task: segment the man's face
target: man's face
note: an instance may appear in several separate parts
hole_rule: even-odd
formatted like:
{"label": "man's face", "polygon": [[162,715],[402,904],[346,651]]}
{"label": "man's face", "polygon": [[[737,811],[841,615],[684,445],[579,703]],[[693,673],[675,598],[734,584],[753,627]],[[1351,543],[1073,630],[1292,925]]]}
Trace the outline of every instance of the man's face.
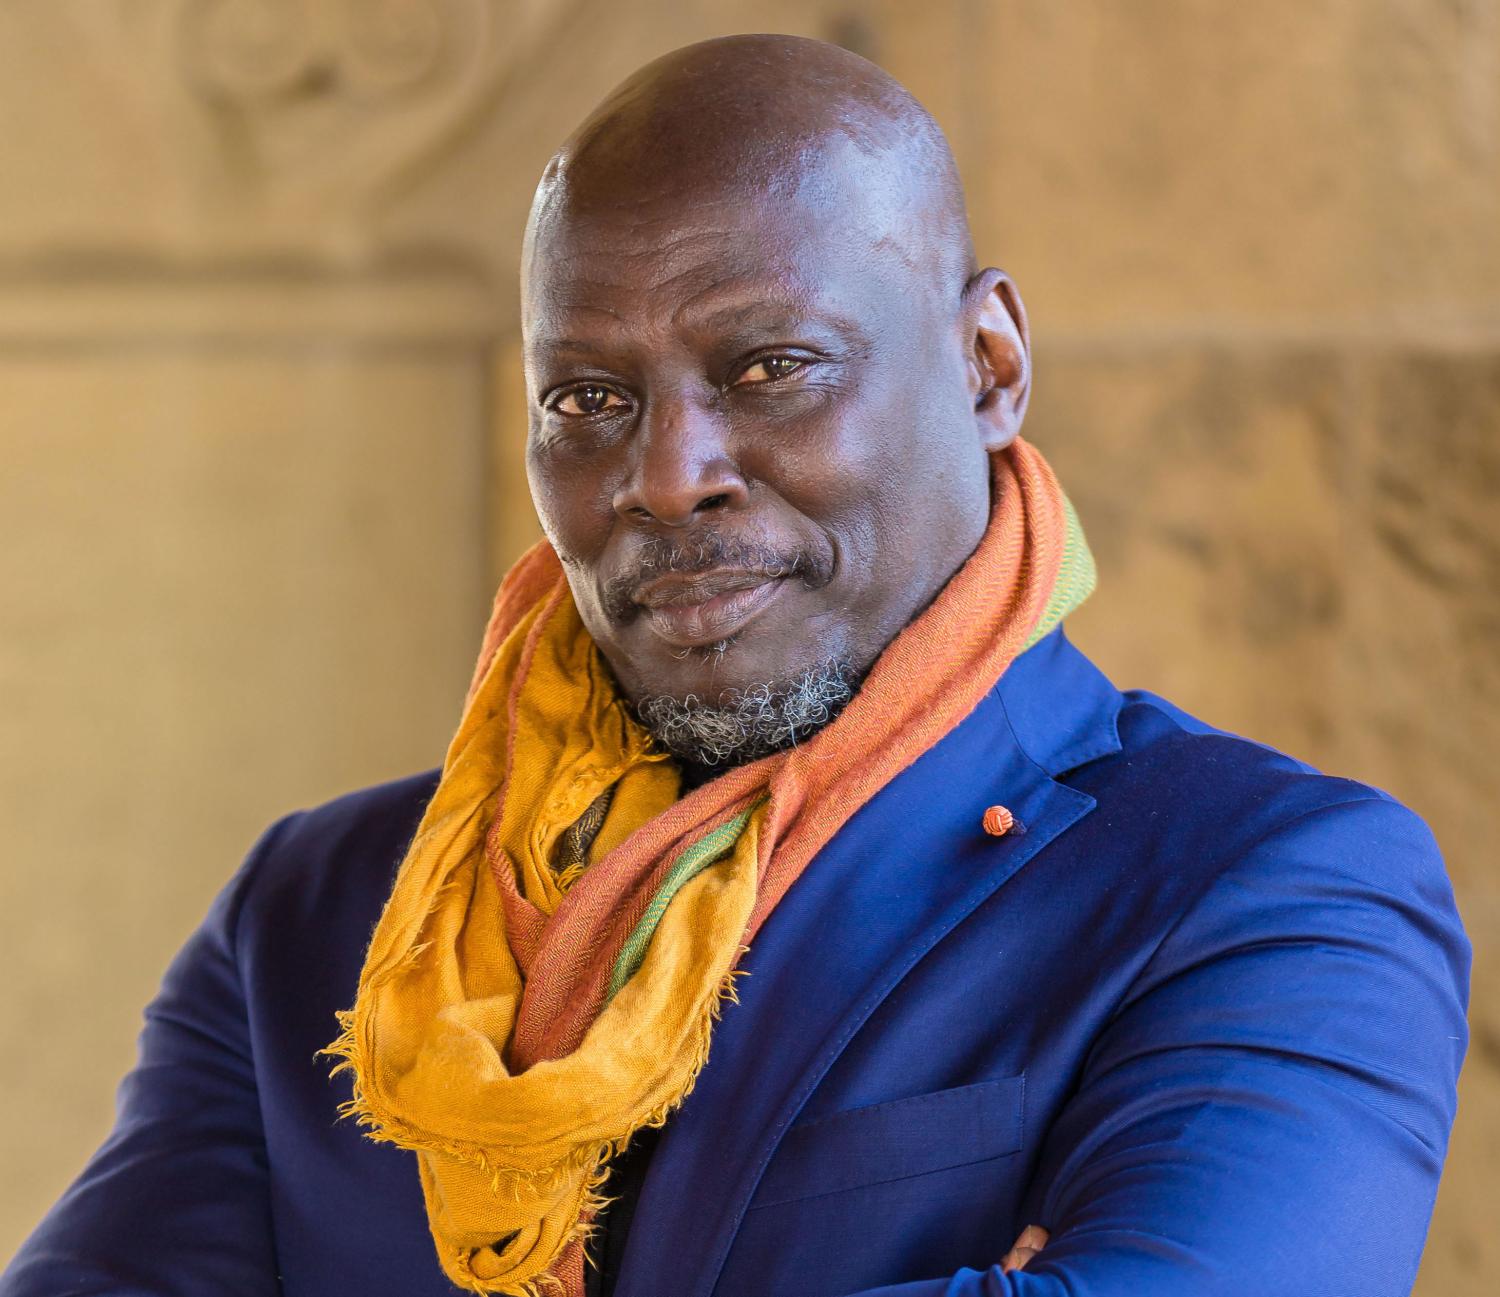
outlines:
{"label": "man's face", "polygon": [[830,660],[861,673],[967,557],[982,534],[989,508],[987,456],[976,413],[960,286],[939,283],[882,243],[853,181],[841,189],[836,175],[810,198],[681,197],[666,201],[571,202],[538,225],[522,307],[530,410],[528,473],[540,521],[563,562],[581,616],[630,699],[666,695],[707,701],[783,682]]}

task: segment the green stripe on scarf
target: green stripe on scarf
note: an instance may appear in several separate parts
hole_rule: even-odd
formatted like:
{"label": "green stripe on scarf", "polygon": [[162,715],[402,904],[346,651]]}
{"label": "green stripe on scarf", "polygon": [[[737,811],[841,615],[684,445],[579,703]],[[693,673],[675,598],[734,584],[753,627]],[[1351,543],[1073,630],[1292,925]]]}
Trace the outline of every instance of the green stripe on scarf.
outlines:
{"label": "green stripe on scarf", "polygon": [[655,931],[671,900],[683,886],[705,869],[729,854],[754,813],[764,801],[758,801],[684,850],[671,865],[661,887],[645,913],[627,939],[613,969],[607,996],[611,1000],[640,967]]}
{"label": "green stripe on scarf", "polygon": [[1063,555],[1055,585],[1041,617],[1026,642],[1027,649],[1043,638],[1092,593],[1097,583],[1097,570],[1078,517],[1070,500],[1063,496],[1066,521],[1066,535]]}

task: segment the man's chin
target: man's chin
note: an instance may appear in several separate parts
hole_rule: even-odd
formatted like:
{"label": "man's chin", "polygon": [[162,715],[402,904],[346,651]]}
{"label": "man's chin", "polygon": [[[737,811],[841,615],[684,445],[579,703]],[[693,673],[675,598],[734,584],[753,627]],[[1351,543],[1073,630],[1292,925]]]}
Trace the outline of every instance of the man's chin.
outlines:
{"label": "man's chin", "polygon": [[658,697],[720,705],[746,695],[777,688],[839,657],[838,653],[822,649],[822,645],[796,644],[796,653],[786,651],[785,641],[778,645],[765,644],[759,634],[746,634],[711,643],[686,647],[652,645],[649,652],[636,653],[629,659],[626,691],[632,702]]}
{"label": "man's chin", "polygon": [[748,681],[715,681],[712,688],[684,688],[679,678],[673,691],[638,696],[633,705],[639,718],[661,747],[675,755],[689,767],[709,771],[744,764],[806,741],[840,715],[858,688],[859,676],[850,663],[836,658],[826,658],[782,675],[760,675]]}

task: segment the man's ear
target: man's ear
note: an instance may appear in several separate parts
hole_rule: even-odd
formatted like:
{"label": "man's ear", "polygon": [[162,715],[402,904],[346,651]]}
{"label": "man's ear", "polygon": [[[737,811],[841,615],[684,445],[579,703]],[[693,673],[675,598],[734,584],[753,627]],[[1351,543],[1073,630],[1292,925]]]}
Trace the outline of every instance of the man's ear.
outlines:
{"label": "man's ear", "polygon": [[1031,366],[1029,331],[1023,303],[1012,281],[999,269],[985,268],[970,279],[965,288],[962,314],[969,362],[970,389],[977,425],[986,451],[995,452],[1009,445],[1019,433],[1031,390]]}

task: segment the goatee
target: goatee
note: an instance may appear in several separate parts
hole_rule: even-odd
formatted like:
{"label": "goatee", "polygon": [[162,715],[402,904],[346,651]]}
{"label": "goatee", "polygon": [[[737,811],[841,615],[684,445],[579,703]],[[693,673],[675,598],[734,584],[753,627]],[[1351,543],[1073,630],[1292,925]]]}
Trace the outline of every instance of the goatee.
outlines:
{"label": "goatee", "polygon": [[647,696],[634,705],[638,718],[660,745],[687,765],[711,775],[802,743],[834,720],[854,696],[861,678],[851,663],[842,659],[827,659],[792,677],[745,689],[727,690],[711,702],[692,694],[682,698],[665,695]]}

